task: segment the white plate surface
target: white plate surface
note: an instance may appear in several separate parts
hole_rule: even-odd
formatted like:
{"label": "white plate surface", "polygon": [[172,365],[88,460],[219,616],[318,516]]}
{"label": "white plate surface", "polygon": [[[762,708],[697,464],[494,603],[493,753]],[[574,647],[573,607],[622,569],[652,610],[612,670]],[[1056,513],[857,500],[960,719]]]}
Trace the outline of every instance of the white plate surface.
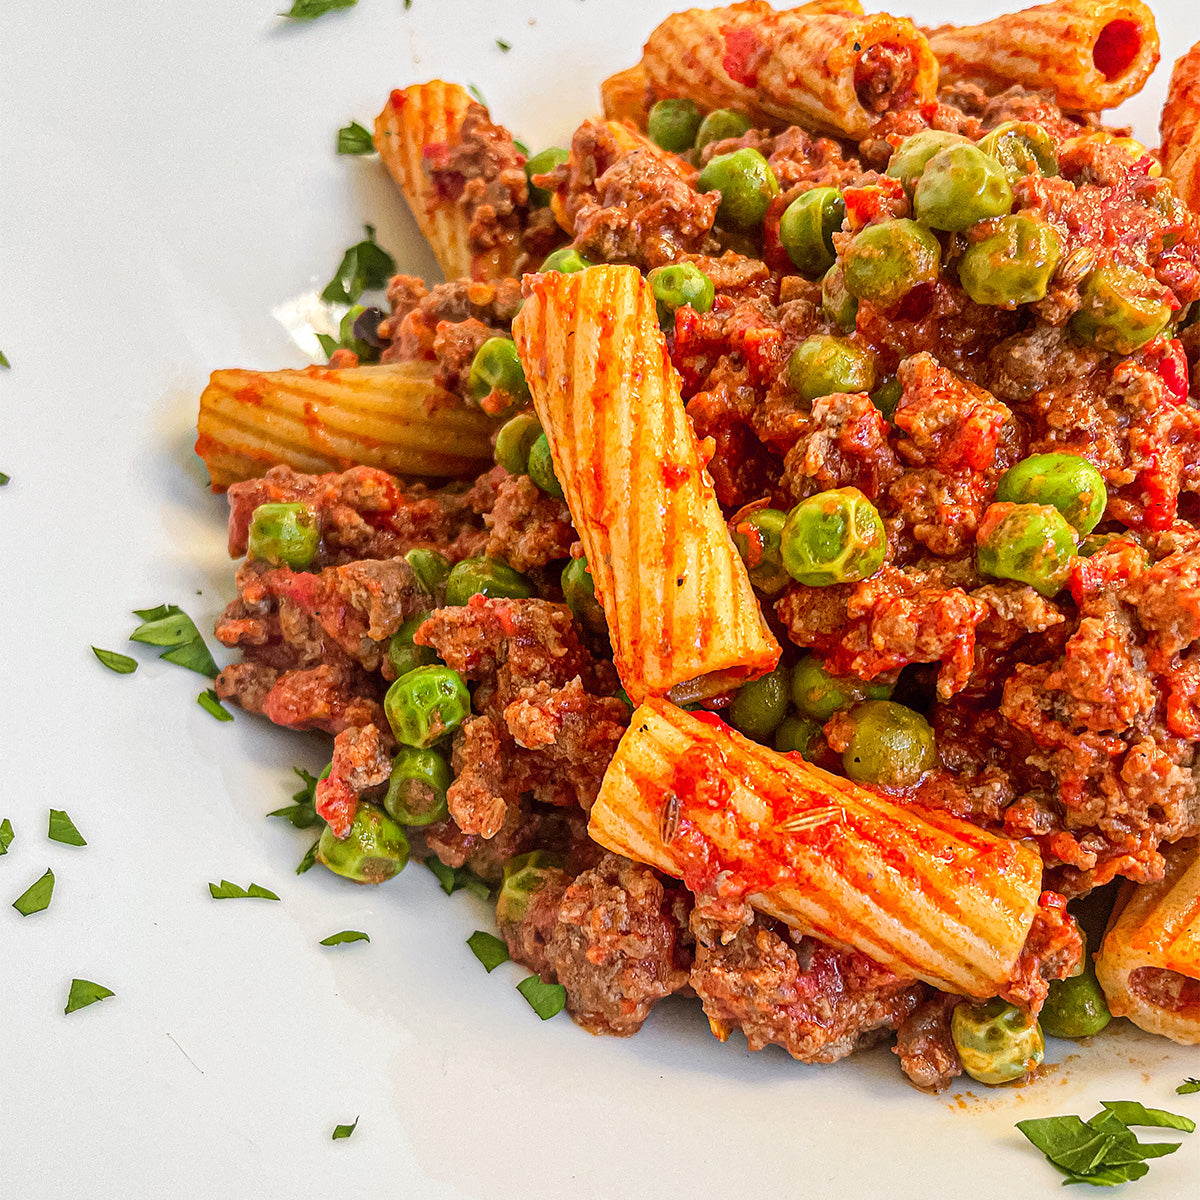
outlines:
{"label": "white plate surface", "polygon": [[[334,155],[334,132],[353,117],[368,125],[393,87],[436,75],[477,83],[499,117],[536,147],[561,140],[595,107],[599,79],[633,61],[648,30],[674,6],[662,0],[372,0],[305,26],[275,19],[280,0],[11,3],[0,21],[0,347],[13,365],[0,379],[0,538],[5,567],[0,593],[0,808],[18,834],[0,869],[0,1195],[17,1198],[409,1196],[437,1200],[530,1194],[603,1200],[660,1196],[1029,1196],[1054,1194],[1059,1180],[1011,1126],[1023,1116],[1090,1111],[1100,1098],[1134,1098],[1200,1115],[1200,1097],[1174,1097],[1174,1084],[1200,1072],[1200,1054],[1130,1032],[1105,1034],[1087,1048],[1055,1043],[1048,1077],[1025,1089],[925,1097],[908,1088],[886,1050],[828,1069],[712,1040],[697,1004],[666,1003],[634,1040],[593,1039],[564,1017],[540,1024],[512,985],[525,973],[509,964],[486,976],[463,939],[490,921],[484,906],[461,893],[448,899],[420,866],[380,890],[355,888],[322,871],[292,874],[309,836],[263,816],[293,791],[292,763],[319,766],[322,744],[243,715],[218,725],[193,702],[201,679],[144,654],[137,675],[118,678],[97,666],[88,645],[125,649],[132,609],[175,601],[207,629],[233,591],[219,500],[190,451],[197,396],[213,368],[303,365],[272,310],[325,280],[368,220],[406,268],[429,273],[433,263],[378,164]],[[1170,61],[1200,35],[1194,0],[1157,0],[1165,62],[1127,116],[1152,143]],[[1141,1200],[1195,1194],[1200,1136],[1134,1186]],[[8,904],[49,866],[58,879],[51,909],[23,919]],[[997,10],[990,0],[923,0],[920,21],[970,20]],[[206,882],[222,878],[274,888],[284,903],[210,901]],[[75,975],[111,986],[117,997],[65,1018],[66,991]],[[67,808],[89,842],[82,850],[45,840],[48,808]],[[373,942],[322,950],[317,939],[346,927],[368,930]],[[353,1139],[331,1142],[332,1127],[359,1116]]]}

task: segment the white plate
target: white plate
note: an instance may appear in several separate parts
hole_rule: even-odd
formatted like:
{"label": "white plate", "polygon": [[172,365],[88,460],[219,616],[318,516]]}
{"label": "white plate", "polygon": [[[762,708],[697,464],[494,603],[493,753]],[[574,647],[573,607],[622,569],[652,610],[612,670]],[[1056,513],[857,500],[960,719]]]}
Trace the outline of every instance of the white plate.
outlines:
{"label": "white plate", "polygon": [[[1197,1099],[1172,1094],[1183,1074],[1200,1074],[1200,1054],[1131,1033],[1105,1033],[1090,1049],[1055,1043],[1048,1077],[1025,1089],[926,1097],[908,1088],[887,1050],[827,1069],[713,1040],[695,1003],[666,1003],[634,1040],[593,1039],[562,1017],[542,1025],[512,986],[525,973],[510,964],[487,976],[463,943],[490,916],[468,896],[445,897],[420,866],[380,890],[354,888],[321,871],[293,876],[308,837],[262,815],[288,801],[291,764],[319,765],[321,745],[246,716],[218,725],[193,702],[203,681],[144,652],[137,674],[120,678],[98,667],[88,645],[126,649],[131,608],[178,602],[207,629],[233,588],[223,544],[223,508],[190,450],[197,395],[214,367],[272,368],[304,361],[271,311],[327,278],[368,220],[405,266],[427,272],[432,262],[377,163],[335,157],[335,130],[353,117],[368,125],[392,87],[439,74],[479,84],[500,118],[537,146],[560,140],[595,106],[599,79],[631,62],[670,0],[411,0],[362,0],[357,9],[293,27],[271,16],[283,0],[5,3],[0,48],[0,345],[13,367],[0,375],[0,466],[13,480],[0,494],[5,580],[0,592],[1,817],[10,817],[18,838],[0,864],[0,1191],[7,1197],[311,1197],[336,1194],[490,1198],[522,1191],[549,1197],[860,1195],[1007,1197],[1053,1193],[1058,1178],[1011,1127],[1022,1116],[1091,1110],[1098,1098],[1130,1098],[1200,1114]],[[1140,1200],[1191,1194],[1200,1164],[1200,1136],[1136,1185]],[[1192,0],[1158,0],[1166,64],[1200,34]],[[24,919],[7,905],[49,866],[58,879],[51,909]],[[274,888],[284,903],[210,901],[206,883],[223,878]],[[64,1018],[67,988],[75,975],[110,986],[117,997]],[[45,840],[47,809],[67,808],[90,844],[79,850]],[[1129,115],[1151,142],[1167,75],[1164,64]],[[921,20],[969,20],[995,4],[924,0]],[[373,942],[322,950],[317,939],[346,927],[368,930]],[[352,1140],[331,1142],[332,1127],[359,1117]]]}

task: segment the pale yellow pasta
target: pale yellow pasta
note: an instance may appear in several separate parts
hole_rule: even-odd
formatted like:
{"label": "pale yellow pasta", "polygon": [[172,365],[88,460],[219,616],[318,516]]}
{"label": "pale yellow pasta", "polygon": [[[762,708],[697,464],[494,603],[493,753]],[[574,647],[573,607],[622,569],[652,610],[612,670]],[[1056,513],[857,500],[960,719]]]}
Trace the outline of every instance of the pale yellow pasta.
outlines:
{"label": "pale yellow pasta", "polygon": [[750,3],[717,9],[691,9],[668,17],[652,33],[643,51],[643,65],[654,92],[660,96],[687,96],[703,108],[734,107],[761,125],[798,124],[841,135],[863,137],[884,112],[932,101],[937,87],[938,66],[925,38],[909,19],[882,14],[864,16],[846,7],[825,5],[776,12],[767,4]]}
{"label": "pale yellow pasta", "polygon": [[621,681],[634,702],[684,684],[715,694],[740,679],[770,671],[781,651],[765,624],[744,567],[731,540],[681,399],[679,382],[659,327],[652,288],[633,266],[603,266],[572,274],[554,272],[528,278],[528,297],[513,325],[513,333],[574,523],[584,547],[598,598],[604,607]]}
{"label": "pale yellow pasta", "polygon": [[1113,1015],[1126,1017],[1142,1029],[1188,1045],[1200,1044],[1200,845],[1193,841],[1160,848],[1166,863],[1164,878],[1156,884],[1124,884],[1096,961],[1096,973]]}
{"label": "pale yellow pasta", "polygon": [[1193,209],[1200,210],[1200,41],[1174,64],[1161,121],[1162,148],[1161,157],[1164,169],[1173,182],[1180,198]]}
{"label": "pale yellow pasta", "polygon": [[823,940],[861,952],[899,975],[923,980],[943,990],[980,998],[1002,993],[1011,980],[1036,913],[1041,887],[1042,860],[1031,846],[988,833],[947,813],[898,804],[792,756],[781,755],[743,737],[720,721],[698,718],[663,700],[650,699],[637,709],[609,767],[590,817],[589,835],[607,848],[683,879],[691,890],[739,900]]}
{"label": "pale yellow pasta", "polygon": [[1116,106],[1141,89],[1159,60],[1159,40],[1152,12],[1139,0],[1056,0],[1007,15],[975,26],[938,28],[929,32],[929,42],[941,66],[941,84],[968,80],[999,88],[1016,84],[1032,89],[1052,89],[1060,107],[1073,111],[1098,111]]}
{"label": "pale yellow pasta", "polygon": [[266,372],[231,369],[214,372],[200,399],[196,450],[209,469],[213,487],[224,488],[234,482],[262,475],[271,466],[282,463],[304,473],[339,472],[359,463],[404,476],[442,477],[477,474],[492,462],[490,435],[495,423],[479,411],[470,410],[433,382],[434,364],[420,362],[335,369],[322,367]]}

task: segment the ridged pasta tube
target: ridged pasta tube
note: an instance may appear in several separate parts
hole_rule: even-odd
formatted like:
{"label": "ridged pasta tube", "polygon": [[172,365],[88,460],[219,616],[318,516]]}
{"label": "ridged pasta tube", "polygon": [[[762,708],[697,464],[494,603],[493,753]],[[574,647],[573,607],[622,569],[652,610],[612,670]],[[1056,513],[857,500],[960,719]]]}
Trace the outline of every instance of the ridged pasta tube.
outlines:
{"label": "ridged pasta tube", "polygon": [[1035,916],[1041,888],[1042,861],[1032,846],[993,835],[946,813],[897,804],[851,782],[747,740],[714,717],[692,715],[662,700],[648,700],[636,711],[608,769],[590,817],[589,835],[601,845],[682,879],[692,891],[716,890],[719,897],[746,902],[817,938],[859,951],[901,976],[918,978],[946,991],[982,998],[1001,993],[1011,978]]}
{"label": "ridged pasta tube", "polygon": [[1114,1016],[1124,1016],[1144,1030],[1189,1045],[1200,1044],[1200,843],[1190,841],[1160,848],[1166,863],[1164,878],[1156,884],[1124,884],[1096,961],[1096,974]]}
{"label": "ridged pasta tube", "polygon": [[526,277],[527,298],[512,330],[565,497],[585,550],[597,595],[604,607],[621,681],[634,702],[691,683],[691,694],[728,690],[732,681],[771,671],[781,651],[765,624],[743,564],[731,540],[680,395],[680,384],[659,328],[653,291],[635,267],[602,266],[571,274],[551,273]]}
{"label": "ridged pasta tube", "polygon": [[1168,89],[1167,98],[1161,117],[1161,157],[1164,170],[1175,186],[1176,192],[1185,203],[1194,210],[1200,209],[1200,41],[1175,62]]}
{"label": "ridged pasta tube", "polygon": [[648,83],[644,67],[639,63],[632,67],[608,77],[602,82],[600,88],[603,114],[607,119],[613,121],[630,121],[640,129],[645,130],[650,105],[648,101]]}
{"label": "ridged pasta tube", "polygon": [[845,136],[863,137],[884,112],[926,103],[934,99],[939,68],[926,39],[910,20],[883,14],[864,16],[843,6],[834,12],[826,5],[777,12],[766,4],[752,2],[718,9],[691,9],[670,16],[653,31],[643,50],[643,64],[652,87],[659,96],[687,96],[704,108],[734,107],[761,124],[797,123]]}
{"label": "ridged pasta tube", "polygon": [[989,82],[1001,87],[1016,84],[1033,89],[1053,89],[1058,105],[1070,111],[1096,111],[1114,107],[1141,89],[1159,60],[1159,40],[1152,12],[1139,0],[1057,0],[968,27],[945,26],[929,32],[929,43],[940,64],[942,86],[961,80]]}
{"label": "ridged pasta tube", "polygon": [[215,371],[201,396],[196,451],[208,466],[213,487],[220,490],[237,481],[261,476],[272,466],[282,463],[306,474],[337,471],[361,464],[404,476],[444,477],[476,474],[492,462],[490,435],[495,423],[483,413],[471,410],[433,382],[435,366],[424,361],[337,369],[312,366],[304,369],[263,372],[234,369]]}

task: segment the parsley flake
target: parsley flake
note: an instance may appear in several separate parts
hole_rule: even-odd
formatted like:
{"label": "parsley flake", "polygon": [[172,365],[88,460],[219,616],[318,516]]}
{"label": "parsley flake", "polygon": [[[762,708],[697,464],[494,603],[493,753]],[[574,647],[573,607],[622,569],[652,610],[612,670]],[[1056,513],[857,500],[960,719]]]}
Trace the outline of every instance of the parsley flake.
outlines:
{"label": "parsley flake", "polygon": [[364,932],[355,930],[345,930],[320,940],[319,944],[323,946],[333,946],[361,941],[371,942],[370,936]]}
{"label": "parsley flake", "polygon": [[200,693],[197,697],[198,704],[207,712],[216,719],[223,722],[233,721],[233,716],[221,703],[216,691],[210,688]]}
{"label": "parsley flake", "polygon": [[278,14],[279,16],[296,20],[313,20],[330,12],[353,7],[357,4],[358,0],[294,0],[291,8],[288,12]]}
{"label": "parsley flake", "polygon": [[176,606],[164,604],[151,609],[133,611],[143,621],[130,637],[132,641],[165,648],[160,658],[212,678],[218,674],[218,669],[204,641],[192,619]]}
{"label": "parsley flake", "polygon": [[65,1015],[115,995],[112,990],[91,981],[76,978],[72,980],[67,1004],[64,1010]]}
{"label": "parsley flake", "polygon": [[11,364],[3,352],[0,350],[0,367],[5,368],[10,368]]}
{"label": "parsley flake", "polygon": [[300,875],[305,873],[315,865],[317,858],[317,853],[320,841],[319,837],[312,844],[296,868],[295,874]]}
{"label": "parsley flake", "polygon": [[11,906],[24,916],[28,916],[45,909],[49,907],[53,892],[55,879],[52,870],[48,869],[44,875],[32,884]]}
{"label": "parsley flake", "polygon": [[0,472],[0,487],[6,486],[10,481],[10,476],[4,472]]}
{"label": "parsley flake", "polygon": [[473,953],[489,974],[498,966],[510,959],[506,942],[491,933],[476,930],[466,941]]}
{"label": "parsley flake", "polygon": [[331,1140],[341,1140],[349,1138],[354,1132],[357,1126],[360,1117],[356,1117],[353,1123],[348,1125],[344,1124],[340,1124],[336,1126],[332,1134]]}
{"label": "parsley flake", "polygon": [[496,38],[495,41],[496,46],[503,52],[507,53],[513,48],[510,42],[500,38]]}
{"label": "parsley flake", "polygon": [[432,854],[424,860],[426,865],[438,880],[443,890],[448,896],[461,889],[467,890],[483,899],[487,899],[491,893],[488,885],[467,867],[452,868],[443,863]]}
{"label": "parsley flake", "polygon": [[280,897],[273,892],[254,883],[250,884],[248,890],[226,880],[221,880],[220,884],[209,883],[210,896],[215,899],[238,898],[260,898],[279,902]]}
{"label": "parsley flake", "polygon": [[14,832],[9,818],[4,818],[0,823],[0,855],[7,854],[9,847],[14,839]]}
{"label": "parsley flake", "polygon": [[294,773],[302,780],[302,788],[293,794],[293,804],[268,812],[267,817],[282,817],[288,819],[296,829],[311,828],[319,819],[315,809],[315,794],[317,782],[328,775],[329,767],[325,769],[320,777],[314,776],[302,768],[293,766]]}
{"label": "parsley flake", "polygon": [[518,984],[517,988],[541,1020],[545,1021],[559,1013],[565,1005],[566,997],[565,987],[560,984],[545,984],[538,975],[530,975]]}
{"label": "parsley flake", "polygon": [[375,148],[371,132],[358,122],[353,121],[348,125],[339,129],[337,137],[337,154],[342,155],[350,155],[357,156],[375,153]]}
{"label": "parsley flake", "polygon": [[[1175,1089],[1177,1094],[1191,1094],[1200,1092],[1200,1078],[1190,1077],[1186,1077],[1184,1082]],[[3,826],[0,824],[0,840],[2,840]]]}
{"label": "parsley flake", "polygon": [[92,646],[93,653],[100,663],[107,668],[117,674],[130,674],[137,670],[138,664],[137,660],[129,656],[113,651]]}
{"label": "parsley flake", "polygon": [[83,847],[88,844],[65,811],[51,809],[49,813],[48,834],[48,839],[64,844]]}
{"label": "parsley flake", "polygon": [[475,83],[469,83],[467,89],[473,98],[485,107],[487,107],[487,102],[480,88]]}
{"label": "parsley flake", "polygon": [[327,284],[320,297],[328,303],[340,303],[354,305],[365,290],[384,288],[396,269],[394,259],[375,242],[375,227],[365,224],[366,238],[345,251],[334,278]]}

